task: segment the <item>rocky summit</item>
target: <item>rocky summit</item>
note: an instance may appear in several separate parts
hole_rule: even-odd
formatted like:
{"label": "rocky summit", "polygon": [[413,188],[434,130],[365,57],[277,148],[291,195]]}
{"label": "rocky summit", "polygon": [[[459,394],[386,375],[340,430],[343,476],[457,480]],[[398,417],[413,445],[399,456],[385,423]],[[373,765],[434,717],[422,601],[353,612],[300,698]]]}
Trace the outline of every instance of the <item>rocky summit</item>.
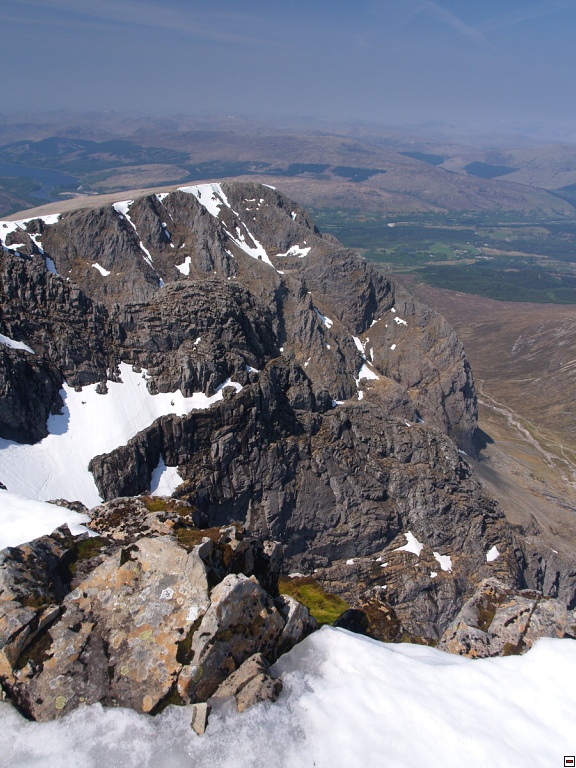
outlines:
{"label": "rocky summit", "polygon": [[[7,548],[0,553],[0,674],[2,683],[21,712],[38,721],[56,718],[83,704],[101,703],[114,706],[127,706],[141,712],[159,712],[168,704],[204,703],[211,697],[221,698],[236,696],[239,711],[262,699],[274,700],[281,689],[281,680],[273,680],[267,664],[318,627],[305,608],[288,597],[278,596],[277,582],[281,545],[254,539],[237,526],[199,531],[190,522],[191,507],[181,502],[165,505],[149,499],[121,499],[98,507],[90,527],[99,536],[74,539],[66,527],[21,547]],[[121,521],[127,515],[131,520],[128,531]]]}
{"label": "rocky summit", "polygon": [[[232,570],[214,567],[211,536],[190,549],[154,518],[147,520],[135,498],[155,492],[185,506],[189,530],[242,529],[255,540],[282,543],[284,574],[342,596],[355,615],[348,619],[376,638],[434,643],[459,654],[479,627],[472,620],[480,588],[498,593],[497,613],[510,594],[543,607],[548,596],[559,601],[539,623],[541,634],[570,635],[576,583],[573,570],[527,548],[521,532],[511,528],[498,505],[484,494],[466,459],[476,452],[477,408],[472,374],[463,349],[450,325],[329,235],[321,235],[305,210],[271,187],[246,183],[205,184],[33,219],[0,222],[2,293],[0,313],[0,480],[8,490],[39,500],[62,499],[91,507],[92,526],[107,542],[81,581],[54,568],[38,603],[6,591],[11,630],[5,632],[2,680],[25,712],[42,719],[67,710],[72,700],[128,705],[149,713],[169,699],[205,703],[249,659],[241,689],[278,690],[265,665],[310,628],[297,603],[286,596],[280,608],[274,579],[255,572],[256,554]],[[485,655],[518,640],[483,639]],[[252,638],[239,653],[220,643],[239,637]],[[10,553],[11,563],[29,562],[32,575],[41,559]],[[58,537],[33,545],[50,552],[63,546]],[[46,638],[32,659],[25,649],[33,637]],[[291,640],[282,637],[293,613],[298,629]],[[44,705],[64,678],[57,704]]]}

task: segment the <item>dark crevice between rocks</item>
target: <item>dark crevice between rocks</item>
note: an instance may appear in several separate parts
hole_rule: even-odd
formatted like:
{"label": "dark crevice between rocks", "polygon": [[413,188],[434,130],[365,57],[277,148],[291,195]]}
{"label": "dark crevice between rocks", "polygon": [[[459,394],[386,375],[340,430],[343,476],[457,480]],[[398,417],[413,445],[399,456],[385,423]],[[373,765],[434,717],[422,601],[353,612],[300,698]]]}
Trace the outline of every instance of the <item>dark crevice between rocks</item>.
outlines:
{"label": "dark crevice between rocks", "polygon": [[176,661],[184,666],[193,660],[193,653],[191,648],[194,637],[194,635],[198,629],[202,621],[204,614],[203,614],[197,618],[183,639],[177,643]]}
{"label": "dark crevice between rocks", "polygon": [[136,560],[133,554],[138,551],[138,547],[134,544],[122,549],[120,555],[120,561],[119,565],[122,566],[126,564],[127,562]]}
{"label": "dark crevice between rocks", "polygon": [[169,706],[184,706],[186,703],[181,697],[178,692],[177,681],[174,681],[167,694],[157,702],[155,706],[151,709],[149,713],[151,716],[155,716],[159,714]]}
{"label": "dark crevice between rocks", "polygon": [[59,609],[51,620],[40,630],[36,632],[40,618],[39,612],[30,626],[30,635],[32,639],[25,647],[19,656],[14,666],[15,671],[21,670],[30,662],[37,672],[41,672],[45,661],[51,657],[50,650],[52,643],[52,639],[50,633],[50,629],[57,620],[60,619],[65,610]]}

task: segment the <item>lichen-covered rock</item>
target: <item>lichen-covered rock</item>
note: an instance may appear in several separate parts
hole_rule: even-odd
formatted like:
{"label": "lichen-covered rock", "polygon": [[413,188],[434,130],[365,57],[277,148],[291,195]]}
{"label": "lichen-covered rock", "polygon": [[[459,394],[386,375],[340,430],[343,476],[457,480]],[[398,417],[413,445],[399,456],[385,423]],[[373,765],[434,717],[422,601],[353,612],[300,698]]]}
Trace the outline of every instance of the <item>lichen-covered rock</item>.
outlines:
{"label": "lichen-covered rock", "polygon": [[61,601],[67,591],[66,576],[66,568],[69,554],[75,543],[75,539],[69,531],[68,526],[64,525],[49,536],[43,536],[17,547],[9,547],[0,551],[0,602],[14,600],[32,608],[38,608]]}
{"label": "lichen-covered rock", "polygon": [[234,696],[236,701],[237,711],[242,712],[260,701],[276,701],[282,689],[282,681],[278,678],[273,678],[269,665],[262,654],[258,653],[250,657],[220,685],[213,695],[212,699],[228,698]]}
{"label": "lichen-covered rock", "polygon": [[254,654],[261,654],[263,669],[237,687],[239,710],[255,701],[276,696],[281,684],[269,677],[268,663],[308,633],[313,626],[306,610],[294,601],[281,614],[263,585],[275,595],[282,548],[275,542],[257,540],[237,526],[200,530],[190,525],[188,505],[174,500],[118,499],[99,506],[90,524],[101,535],[72,537],[66,527],[32,542],[0,552],[0,683],[19,710],[32,719],[49,720],[65,714],[80,705],[98,702],[110,706],[127,706],[141,712],[157,712],[169,703],[199,703],[209,698],[224,680]]}
{"label": "lichen-covered rock", "polygon": [[184,701],[204,701],[214,694],[220,684],[248,658],[258,651],[268,657],[275,656],[275,649],[284,627],[282,616],[254,577],[230,574],[211,592],[211,603],[193,637],[189,664],[182,670],[178,680],[178,691]]}
{"label": "lichen-covered rock", "polygon": [[447,628],[438,645],[439,649],[460,655],[478,658],[493,656],[521,654],[528,650],[539,637],[576,638],[576,612],[567,610],[558,600],[543,597],[541,593],[531,590],[515,590],[494,579],[486,579],[479,587],[471,599],[467,601],[452,624]]}
{"label": "lichen-covered rock", "polygon": [[13,670],[19,658],[39,634],[56,619],[60,612],[58,604],[67,592],[66,578],[68,554],[73,544],[73,538],[66,525],[49,536],[44,536],[20,547],[10,548],[0,551],[0,680],[13,681]]}
{"label": "lichen-covered rock", "polygon": [[108,559],[91,573],[86,580],[66,596],[63,602],[64,614],[47,630],[50,642],[36,672],[33,660],[22,671],[13,691],[36,720],[46,720],[69,711],[82,703],[100,702],[118,706],[130,706],[138,711],[149,712],[169,693],[181,668],[178,658],[179,645],[209,605],[206,568],[197,551],[187,552],[171,539],[159,537],[142,539]]}
{"label": "lichen-covered rock", "polygon": [[120,497],[95,507],[90,512],[90,518],[89,527],[100,535],[107,537],[122,545],[130,544],[145,536],[152,536],[173,535],[179,526],[192,524],[192,508],[184,501],[173,500],[168,504],[158,499],[142,498]]}

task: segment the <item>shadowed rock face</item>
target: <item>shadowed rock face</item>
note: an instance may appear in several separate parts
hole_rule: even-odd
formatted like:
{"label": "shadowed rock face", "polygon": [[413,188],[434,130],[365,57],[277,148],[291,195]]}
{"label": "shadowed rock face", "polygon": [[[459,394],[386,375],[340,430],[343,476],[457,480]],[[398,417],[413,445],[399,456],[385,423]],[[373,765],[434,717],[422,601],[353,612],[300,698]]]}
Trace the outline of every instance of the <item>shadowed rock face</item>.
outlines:
{"label": "shadowed rock face", "polygon": [[[229,378],[243,386],[241,391],[224,390],[224,399],[208,410],[160,418],[119,449],[93,459],[90,468],[104,500],[144,493],[161,456],[168,466],[177,466],[184,481],[176,494],[192,503],[197,525],[224,525],[237,520],[262,536],[281,540],[286,548],[286,568],[307,573],[354,602],[376,604],[395,612],[395,620],[406,636],[437,640],[480,580],[493,576],[523,586],[524,557],[498,506],[483,495],[460,451],[472,452],[477,412],[472,376],[462,347],[445,319],[420,304],[331,237],[322,237],[305,211],[273,189],[256,184],[227,184],[140,198],[136,202],[65,214],[53,225],[37,220],[9,236],[0,258],[3,280],[0,332],[34,349],[39,381],[34,391],[44,408],[31,409],[24,393],[21,410],[0,409],[0,435],[22,434],[32,441],[44,434],[46,413],[60,405],[55,383],[63,378],[75,386],[116,377],[120,360],[148,370],[150,391],[204,392],[210,395]],[[5,365],[4,391],[27,393],[24,373],[15,365]],[[418,555],[403,550],[408,533],[423,545]],[[486,553],[496,544],[501,557],[488,563]],[[11,360],[30,354],[7,348]],[[52,261],[59,275],[46,271]]]}

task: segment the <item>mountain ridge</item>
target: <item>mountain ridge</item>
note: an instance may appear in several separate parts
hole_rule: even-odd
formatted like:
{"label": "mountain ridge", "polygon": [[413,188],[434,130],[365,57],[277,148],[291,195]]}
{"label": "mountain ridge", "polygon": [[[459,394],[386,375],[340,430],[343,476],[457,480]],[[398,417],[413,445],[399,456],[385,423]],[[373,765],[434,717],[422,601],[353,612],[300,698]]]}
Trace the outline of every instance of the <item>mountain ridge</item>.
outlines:
{"label": "mountain ridge", "polygon": [[[328,235],[323,238],[304,209],[269,187],[229,182],[185,188],[25,223],[1,225],[4,299],[0,320],[6,338],[27,343],[36,355],[3,346],[3,388],[20,398],[20,429],[26,431],[32,411],[13,361],[27,356],[45,381],[66,380],[71,387],[94,387],[95,397],[110,397],[107,381],[118,382],[120,362],[145,373],[150,395],[180,391],[185,398],[202,391],[208,399],[228,381],[238,386],[220,389],[223,398],[206,409],[180,416],[168,411],[117,448],[92,457],[91,466],[100,495],[105,499],[147,492],[157,466],[177,467],[183,482],[174,492],[194,505],[195,523],[205,526],[240,522],[262,535],[280,538],[287,548],[287,567],[312,574],[327,587],[360,605],[376,599],[382,611],[392,609],[397,630],[430,643],[436,640],[481,580],[495,575],[513,586],[543,587],[542,573],[526,562],[519,539],[496,504],[484,495],[461,451],[474,452],[476,405],[472,376],[462,347],[446,320],[417,302]],[[38,415],[27,439],[37,441],[45,413],[62,407],[56,392],[47,389],[45,411]],[[570,603],[575,585],[565,570],[547,588]],[[2,434],[9,439],[17,428],[3,411]],[[417,553],[403,544],[414,539],[420,547]],[[493,561],[486,556],[495,545],[500,555]],[[18,472],[11,458],[3,471]],[[0,455],[15,455],[9,445]]]}

